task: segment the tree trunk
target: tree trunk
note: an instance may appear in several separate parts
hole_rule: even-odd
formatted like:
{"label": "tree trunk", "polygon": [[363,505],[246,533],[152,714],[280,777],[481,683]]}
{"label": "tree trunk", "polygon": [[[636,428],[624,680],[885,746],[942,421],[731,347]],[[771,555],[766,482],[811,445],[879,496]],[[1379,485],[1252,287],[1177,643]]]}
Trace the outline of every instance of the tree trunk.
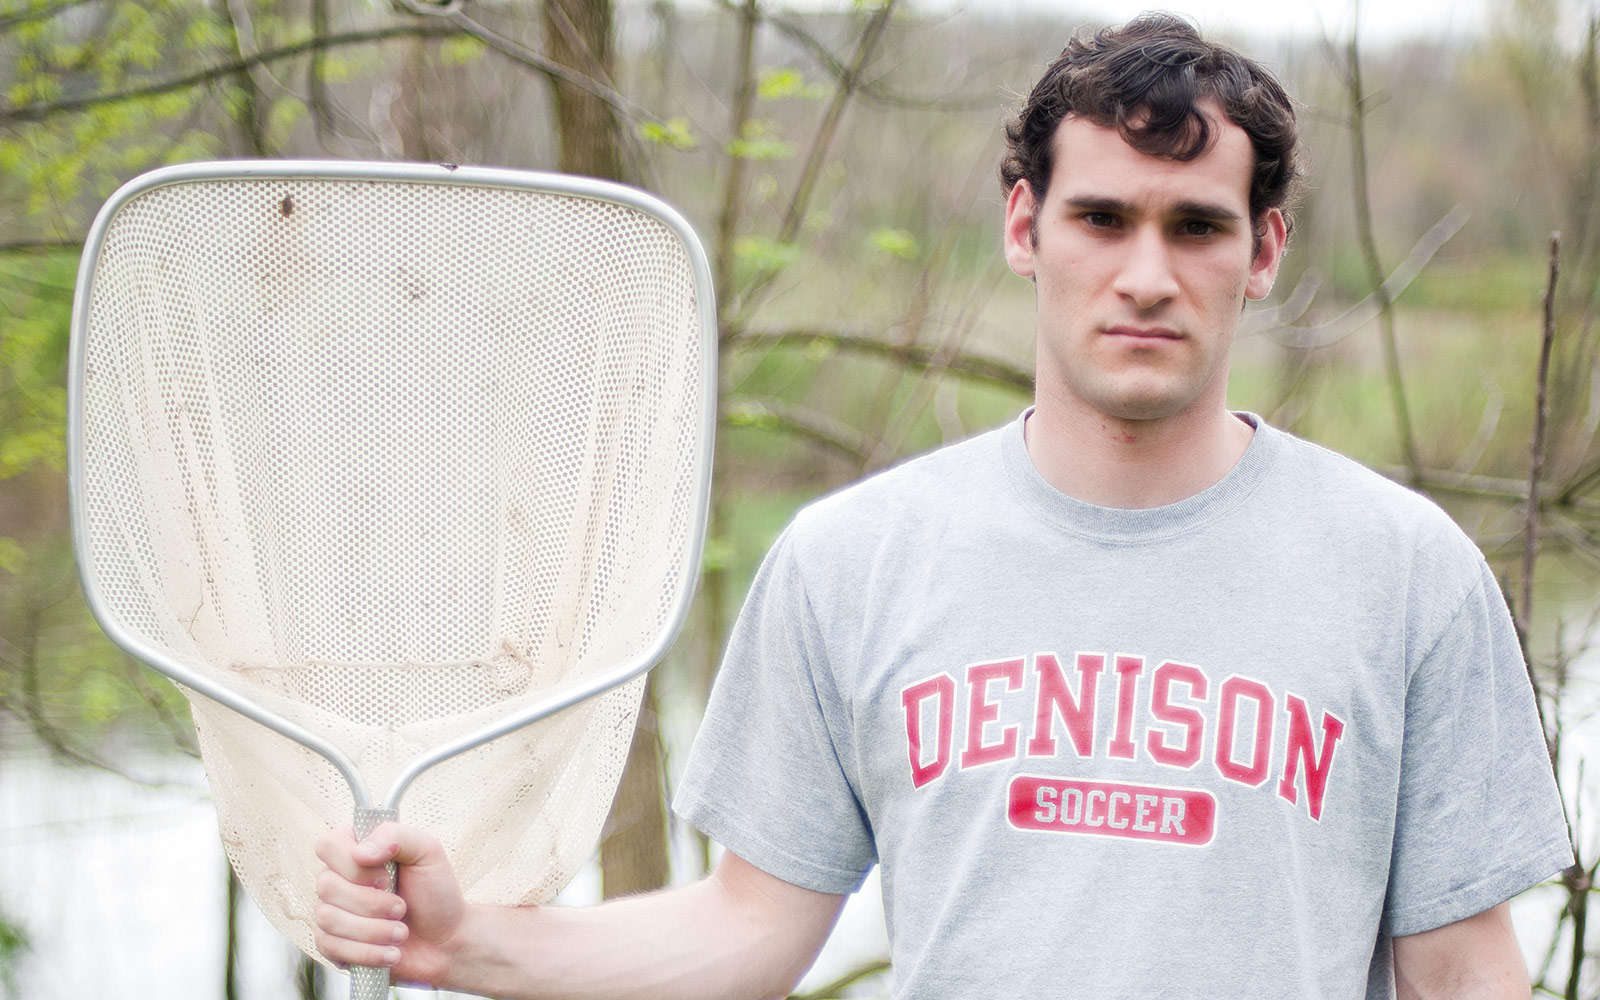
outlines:
{"label": "tree trunk", "polygon": [[[263,158],[271,155],[263,123],[264,115],[271,102],[260,90],[249,70],[241,70],[233,74],[234,94],[228,101],[232,119],[245,154],[255,158]],[[226,0],[220,0],[219,17],[222,28],[228,37],[234,54],[243,59],[251,55],[254,48],[253,41],[247,45],[245,36],[248,26],[248,12]]]}
{"label": "tree trunk", "polygon": [[655,685],[652,677],[646,685],[628,759],[601,842],[602,894],[606,899],[658,889],[667,884],[669,873],[666,812]]}
{"label": "tree trunk", "polygon": [[[601,842],[602,887],[605,898],[660,888],[668,882],[669,869],[666,821],[654,684],[647,682],[630,753]],[[551,83],[559,143],[559,168],[564,172],[623,182],[630,179],[625,169],[622,146],[622,126],[613,107],[589,91],[555,79]],[[611,38],[613,15],[611,0],[544,0],[543,13],[546,55],[567,70],[610,86],[614,77]]]}
{"label": "tree trunk", "polygon": [[[614,109],[604,100],[586,90],[562,81],[551,81],[559,142],[559,169],[564,172],[620,181],[628,180],[622,156],[622,128]],[[611,41],[613,14],[611,0],[544,0],[543,15],[546,54],[552,61],[580,75],[610,85],[615,73]]]}

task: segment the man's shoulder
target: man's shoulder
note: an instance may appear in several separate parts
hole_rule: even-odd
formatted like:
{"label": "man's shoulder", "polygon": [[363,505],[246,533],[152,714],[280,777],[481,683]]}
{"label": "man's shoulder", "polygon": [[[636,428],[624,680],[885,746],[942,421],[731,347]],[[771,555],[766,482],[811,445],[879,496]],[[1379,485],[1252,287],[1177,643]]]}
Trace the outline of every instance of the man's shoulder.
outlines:
{"label": "man's shoulder", "polygon": [[807,504],[795,517],[787,534],[806,547],[860,544],[898,532],[915,531],[918,527],[970,509],[974,496],[997,489],[1003,476],[1000,437],[1006,429],[1001,427],[925,452],[867,476]]}
{"label": "man's shoulder", "polygon": [[1433,550],[1448,558],[1480,557],[1476,546],[1446,511],[1429,497],[1370,468],[1345,455],[1282,431],[1268,430],[1281,438],[1276,473],[1280,503],[1285,507],[1284,516],[1302,522],[1343,528],[1391,551],[1400,545],[1413,550]]}

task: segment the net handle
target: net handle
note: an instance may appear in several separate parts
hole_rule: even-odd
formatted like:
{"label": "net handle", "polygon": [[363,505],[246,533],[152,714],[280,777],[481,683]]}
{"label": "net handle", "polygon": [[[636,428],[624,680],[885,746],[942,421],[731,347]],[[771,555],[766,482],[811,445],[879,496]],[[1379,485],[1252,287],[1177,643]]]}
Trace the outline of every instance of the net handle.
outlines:
{"label": "net handle", "polygon": [[[390,991],[390,970],[385,966],[353,966],[349,968],[350,982],[350,1000],[386,1000]],[[358,806],[354,810],[354,829],[357,842],[363,840],[380,824],[397,819],[397,810],[393,808]],[[392,860],[384,865],[385,875],[383,882],[377,887],[392,893],[397,889],[397,865]]]}

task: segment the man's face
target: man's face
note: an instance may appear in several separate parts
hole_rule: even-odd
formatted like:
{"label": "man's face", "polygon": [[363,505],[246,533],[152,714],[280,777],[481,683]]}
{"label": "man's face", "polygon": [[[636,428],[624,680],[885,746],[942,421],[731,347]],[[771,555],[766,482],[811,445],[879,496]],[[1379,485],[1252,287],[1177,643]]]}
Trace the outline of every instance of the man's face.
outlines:
{"label": "man's face", "polygon": [[1215,114],[1216,142],[1203,154],[1187,163],[1143,154],[1126,143],[1117,131],[1069,116],[1054,136],[1055,161],[1049,189],[1040,202],[1025,179],[1014,186],[1006,208],[1005,249],[1013,271],[1035,280],[1037,291],[1037,401],[1040,409],[1138,422],[1177,417],[1226,406],[1227,361],[1245,298],[1263,298],[1271,289],[1286,235],[1282,215],[1274,208],[1262,220],[1265,232],[1256,249],[1249,212],[1249,189],[1254,157],[1249,137],[1238,126]]}

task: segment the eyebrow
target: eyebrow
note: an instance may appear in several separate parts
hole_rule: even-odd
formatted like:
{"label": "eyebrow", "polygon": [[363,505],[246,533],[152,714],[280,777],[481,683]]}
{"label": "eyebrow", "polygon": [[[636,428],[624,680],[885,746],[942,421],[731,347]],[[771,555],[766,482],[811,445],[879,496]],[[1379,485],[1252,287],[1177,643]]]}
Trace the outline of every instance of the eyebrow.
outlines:
{"label": "eyebrow", "polygon": [[[1173,205],[1173,214],[1185,217],[1221,223],[1241,221],[1242,215],[1225,207],[1205,202],[1186,200]],[[1065,198],[1065,205],[1076,210],[1127,215],[1134,211],[1132,204],[1119,199],[1105,196],[1084,195]]]}

